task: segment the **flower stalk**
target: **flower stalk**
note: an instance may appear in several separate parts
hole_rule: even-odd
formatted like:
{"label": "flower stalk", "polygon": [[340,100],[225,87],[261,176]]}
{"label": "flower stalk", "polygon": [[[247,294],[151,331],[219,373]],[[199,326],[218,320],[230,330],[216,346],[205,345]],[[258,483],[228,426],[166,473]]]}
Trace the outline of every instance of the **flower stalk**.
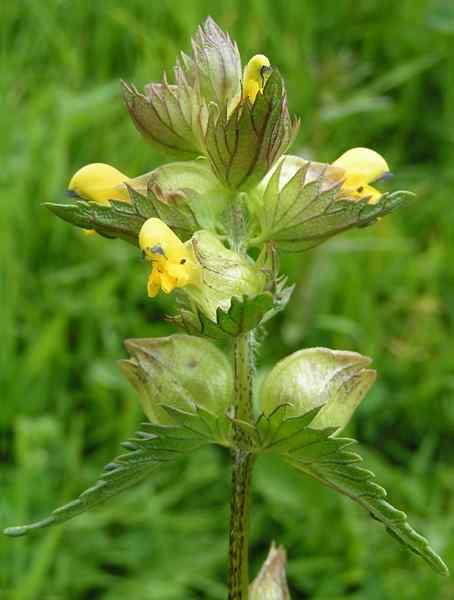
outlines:
{"label": "flower stalk", "polygon": [[[250,510],[251,504],[251,486],[254,461],[254,455],[243,449],[245,445],[244,432],[234,424],[233,438],[236,444],[231,453],[232,459],[232,482],[229,542],[229,600],[247,600],[249,583],[248,558]],[[253,331],[235,338],[233,350],[234,376],[234,418],[241,420],[251,422],[253,417],[252,402],[252,389],[254,366]]]}
{"label": "flower stalk", "polygon": [[232,452],[232,484],[231,507],[229,539],[229,578],[228,582],[229,600],[247,600],[249,584],[248,554],[249,540],[249,523],[251,499],[251,487],[254,456],[250,453],[237,449]]}
{"label": "flower stalk", "polygon": [[[236,444],[231,453],[232,461],[232,486],[230,508],[229,551],[229,600],[247,600],[249,584],[249,561],[248,557],[249,539],[249,528],[251,501],[251,488],[254,457],[250,452],[242,449],[245,445],[244,432],[234,422],[233,427],[233,438]],[[253,330],[235,338],[233,344],[233,365],[234,383],[233,418],[251,423],[253,419],[252,388],[255,368],[254,351],[254,344],[255,334]],[[246,221],[244,211],[244,196],[240,194],[233,199],[231,207],[231,240],[232,246],[238,253],[246,253],[243,242],[246,229]]]}

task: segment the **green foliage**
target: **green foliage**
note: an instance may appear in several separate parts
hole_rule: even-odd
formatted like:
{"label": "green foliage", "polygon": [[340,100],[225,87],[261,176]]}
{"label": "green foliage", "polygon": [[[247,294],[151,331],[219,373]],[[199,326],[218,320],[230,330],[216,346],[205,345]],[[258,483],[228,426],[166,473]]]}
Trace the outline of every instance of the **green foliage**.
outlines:
{"label": "green foliage", "polygon": [[[164,295],[150,303],[144,295],[144,269],[135,249],[120,243],[85,237],[41,208],[41,202],[59,202],[70,176],[82,165],[97,160],[113,164],[129,175],[148,172],[163,160],[135,132],[120,101],[120,78],[140,83],[159,80],[163,65],[170,67],[196,25],[209,13],[237,39],[244,57],[264,51],[285,76],[291,112],[303,117],[295,152],[330,162],[352,145],[372,146],[387,158],[396,177],[392,187],[416,190],[418,200],[367,230],[343,234],[315,251],[282,258],[285,270],[297,285],[287,311],[276,319],[260,351],[259,373],[303,345],[348,348],[372,356],[380,377],[368,399],[358,410],[348,433],[358,437],[368,464],[451,566],[454,562],[453,468],[454,410],[452,401],[454,314],[454,219],[451,200],[453,149],[448,133],[453,130],[454,77],[450,68],[454,17],[450,1],[359,2],[354,6],[329,1],[229,2],[215,6],[206,0],[188,3],[179,11],[171,2],[55,2],[4,3],[1,25],[3,39],[1,112],[2,186],[1,218],[2,290],[0,374],[3,400],[0,420],[1,488],[0,511],[2,526],[31,521],[48,512],[57,498],[62,505],[88,486],[142,417],[135,397],[115,367],[125,337],[174,333],[160,316],[174,311],[173,301]],[[216,447],[206,447],[154,473],[152,478],[108,505],[60,527],[18,540],[0,540],[0,588],[7,600],[42,600],[48,597],[159,600],[224,599],[229,483],[228,464]],[[454,594],[453,579],[439,577],[395,544],[384,544],[384,535],[357,506],[271,457],[256,464],[251,556],[255,573],[262,564],[270,537],[288,548],[292,598],[367,600],[449,598]]]}
{"label": "green foliage", "polygon": [[162,405],[176,425],[161,425],[143,422],[143,430],[136,433],[134,437],[123,444],[128,452],[116,458],[106,466],[97,483],[81,494],[79,498],[55,510],[49,517],[29,525],[7,528],[4,533],[12,537],[18,537],[37,529],[59,524],[96,507],[149,476],[159,467],[174,461],[187,453],[213,443],[233,447],[241,438],[245,450],[258,454],[276,454],[298,470],[353,500],[368,511],[373,518],[383,523],[390,534],[405,546],[423,558],[439,574],[448,576],[449,572],[443,561],[429,545],[428,541],[414,530],[407,521],[406,514],[398,510],[385,500],[386,491],[374,482],[374,474],[358,465],[362,460],[361,456],[347,449],[356,441],[348,438],[333,437],[336,427],[315,429],[311,427],[321,407],[313,409],[298,417],[286,417],[286,406],[279,406],[270,416],[260,415],[256,426],[238,420],[235,425],[242,429],[245,435],[232,437],[231,421],[225,416],[215,414],[202,408],[195,408],[190,412],[181,410],[169,405]]}

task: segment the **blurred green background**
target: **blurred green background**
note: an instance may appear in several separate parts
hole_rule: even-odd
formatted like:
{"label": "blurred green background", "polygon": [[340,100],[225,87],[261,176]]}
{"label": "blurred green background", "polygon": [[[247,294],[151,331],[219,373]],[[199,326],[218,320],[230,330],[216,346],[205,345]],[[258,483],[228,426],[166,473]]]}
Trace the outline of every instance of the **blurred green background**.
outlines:
{"label": "blurred green background", "polygon": [[[413,206],[385,219],[372,228],[343,235],[311,252],[284,258],[284,265],[298,285],[288,311],[274,322],[260,354],[259,368],[264,371],[276,360],[301,347],[320,345],[372,355],[380,377],[346,433],[358,436],[363,454],[389,492],[392,502],[404,510],[454,569],[454,214],[452,192],[454,181],[454,3],[450,0],[296,0],[243,0],[190,2],[21,0],[2,4],[0,124],[1,372],[1,527],[40,518],[93,483],[104,464],[119,452],[119,443],[137,427],[142,417],[135,394],[122,378],[114,361],[124,356],[123,338],[164,335],[173,331],[160,317],[172,309],[172,298],[146,299],[146,271],[137,251],[121,242],[87,237],[39,207],[41,202],[59,200],[71,174],[85,163],[109,162],[131,176],[151,170],[163,160],[135,131],[118,95],[120,77],[140,85],[160,78],[163,68],[170,70],[179,49],[189,49],[189,36],[209,13],[238,41],[244,60],[258,52],[266,53],[286,77],[291,110],[302,115],[302,127],[293,152],[329,162],[350,146],[369,146],[384,154],[396,175],[392,186],[418,192]],[[59,527],[16,540],[0,538],[0,598],[10,600],[141,600],[222,599],[226,596],[229,466],[227,453],[215,448],[190,457],[98,510]],[[360,508],[273,462],[261,462],[256,469],[252,531],[252,567],[256,573],[272,538],[287,546],[290,577],[293,599],[453,599],[454,583],[433,574],[425,564],[399,546]]]}

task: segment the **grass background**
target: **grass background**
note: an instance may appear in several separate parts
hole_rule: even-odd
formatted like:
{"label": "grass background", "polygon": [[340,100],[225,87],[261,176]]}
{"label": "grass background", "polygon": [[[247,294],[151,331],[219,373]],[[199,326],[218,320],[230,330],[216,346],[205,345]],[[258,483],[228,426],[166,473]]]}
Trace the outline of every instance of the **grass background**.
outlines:
{"label": "grass background", "polygon": [[[72,173],[86,162],[110,162],[131,176],[150,170],[163,160],[136,134],[119,98],[120,77],[140,85],[159,78],[163,67],[169,69],[200,21],[210,14],[238,41],[243,57],[265,52],[286,77],[291,110],[302,115],[302,128],[293,151],[331,162],[348,147],[367,145],[384,154],[396,175],[393,185],[418,192],[416,204],[368,229],[341,236],[314,251],[283,260],[297,288],[289,310],[274,323],[260,357],[260,370],[302,346],[321,345],[373,355],[379,378],[347,432],[360,438],[364,455],[397,506],[406,509],[412,520],[454,568],[454,245],[454,215],[452,193],[454,182],[454,4],[449,0],[297,0],[231,0],[223,2],[116,1],[22,0],[2,4],[0,124],[1,388],[1,463],[0,519],[2,527],[40,518],[93,483],[102,466],[118,453],[118,445],[142,420],[137,401],[116,367],[124,337],[158,336],[172,331],[159,317],[172,309],[172,299],[146,300],[146,274],[136,251],[119,242],[88,238],[40,208],[40,202],[59,199]],[[218,448],[197,454],[98,510],[60,527],[17,540],[0,539],[0,599],[12,600],[225,599],[229,474],[228,457]],[[356,506],[275,463],[260,463],[256,469],[252,531],[252,560],[255,573],[272,538],[287,546],[290,576],[293,599],[341,600],[453,599],[454,583],[433,574],[425,564],[405,551]]]}

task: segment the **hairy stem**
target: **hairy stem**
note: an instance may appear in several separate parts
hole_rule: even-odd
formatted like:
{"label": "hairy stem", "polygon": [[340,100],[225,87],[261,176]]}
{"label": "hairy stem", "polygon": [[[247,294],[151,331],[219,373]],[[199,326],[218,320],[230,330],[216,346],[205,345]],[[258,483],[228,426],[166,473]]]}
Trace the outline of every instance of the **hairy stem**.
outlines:
{"label": "hairy stem", "polygon": [[236,449],[233,453],[232,480],[231,513],[230,520],[229,551],[229,600],[247,600],[248,596],[249,579],[248,558],[249,534],[250,492],[254,457],[249,453]]}
{"label": "hairy stem", "polygon": [[[232,451],[232,488],[229,545],[229,600],[247,600],[249,583],[248,560],[249,530],[249,519],[252,472],[255,457],[245,449],[244,433],[240,429],[234,428],[234,435],[235,447]],[[234,411],[235,417],[244,421],[252,421],[252,385],[254,370],[253,331],[240,336],[235,340],[233,354],[235,385]]]}
{"label": "hairy stem", "polygon": [[[247,600],[249,584],[248,559],[249,533],[249,521],[252,472],[254,461],[254,456],[246,450],[245,432],[234,426],[234,447],[232,451],[232,486],[229,543],[229,600]],[[254,331],[239,335],[234,341],[233,352],[234,383],[234,417],[240,420],[251,422],[253,418],[252,399],[252,388],[254,372]],[[245,197],[242,193],[233,198],[231,209],[231,242],[232,248],[242,255],[246,253],[245,239],[247,235],[247,227],[245,215]]]}

